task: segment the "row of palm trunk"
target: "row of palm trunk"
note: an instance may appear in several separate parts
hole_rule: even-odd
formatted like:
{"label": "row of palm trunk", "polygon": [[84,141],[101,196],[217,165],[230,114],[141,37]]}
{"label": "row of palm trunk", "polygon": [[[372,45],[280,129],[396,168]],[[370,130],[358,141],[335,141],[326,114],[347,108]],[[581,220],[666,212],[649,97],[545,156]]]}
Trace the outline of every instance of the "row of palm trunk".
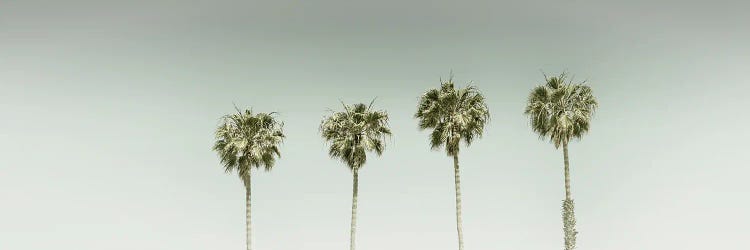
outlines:
{"label": "row of palm trunk", "polygon": [[[591,118],[598,105],[590,88],[586,84],[568,81],[565,73],[546,78],[543,84],[532,89],[524,113],[528,116],[532,130],[542,138],[550,140],[556,148],[563,147],[565,195],[562,208],[563,214],[564,248],[568,250],[575,248],[577,232],[575,228],[574,204],[571,196],[568,153],[568,143],[574,138],[580,138],[588,131]],[[439,88],[430,89],[421,95],[415,115],[420,130],[429,130],[430,147],[434,150],[442,150],[453,160],[457,237],[459,250],[464,250],[459,159],[461,146],[469,146],[473,141],[482,137],[485,127],[490,119],[490,113],[483,94],[473,85],[456,88],[452,75],[447,81],[442,80]],[[251,110],[237,109],[236,113],[225,115],[215,133],[216,140],[213,149],[217,152],[226,172],[237,172],[246,188],[246,248],[251,250],[252,241],[251,228],[251,168],[262,168],[270,170],[280,156],[279,146],[284,139],[283,124],[275,118],[274,113],[255,113]],[[361,103],[352,105],[342,104],[343,110],[329,113],[320,124],[320,133],[328,147],[329,156],[342,162],[351,170],[353,179],[350,236],[350,250],[354,250],[356,246],[356,229],[359,174],[367,159],[368,153],[383,154],[386,146],[385,139],[391,136],[387,111],[373,109],[374,101],[367,104]]]}

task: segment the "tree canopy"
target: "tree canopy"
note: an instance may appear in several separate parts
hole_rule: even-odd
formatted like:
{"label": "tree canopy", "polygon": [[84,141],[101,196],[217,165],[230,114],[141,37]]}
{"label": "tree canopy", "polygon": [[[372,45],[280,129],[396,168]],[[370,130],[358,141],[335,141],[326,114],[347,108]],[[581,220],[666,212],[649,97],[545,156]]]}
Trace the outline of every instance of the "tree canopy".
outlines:
{"label": "tree canopy", "polygon": [[343,111],[335,112],[324,118],[320,126],[320,131],[322,136],[329,146],[329,155],[344,162],[350,169],[357,170],[365,164],[367,159],[366,153],[372,151],[381,156],[385,148],[385,138],[391,135],[391,131],[388,125],[388,114],[384,111],[380,111],[372,110],[372,102],[368,105],[362,103],[351,105],[342,104],[344,109]]}
{"label": "tree canopy", "polygon": [[527,105],[524,113],[529,116],[532,129],[542,138],[548,138],[557,148],[565,143],[569,142],[571,138],[576,138],[580,139],[589,129],[591,119],[598,105],[591,88],[583,83],[575,84],[571,81],[567,81],[567,75],[563,73],[557,76],[545,77],[545,84],[535,87],[529,95]]}
{"label": "tree canopy", "polygon": [[274,166],[276,158],[280,157],[279,145],[285,137],[283,133],[283,124],[274,118],[274,113],[259,113],[255,114],[250,110],[241,111],[237,109],[237,113],[224,116],[221,123],[216,130],[215,135],[216,140],[213,149],[217,152],[224,167],[227,172],[237,171],[241,178],[246,176],[253,167],[269,170]]}
{"label": "tree canopy", "polygon": [[445,146],[446,153],[450,156],[458,155],[460,141],[464,141],[466,145],[470,145],[474,140],[482,136],[484,129],[490,118],[488,106],[486,105],[484,97],[476,87],[469,85],[463,88],[456,89],[451,76],[446,82],[441,81],[441,88],[431,89],[424,93],[420,98],[415,118],[419,119],[419,126],[420,130],[433,129],[430,138],[430,144],[432,149],[436,150]]}

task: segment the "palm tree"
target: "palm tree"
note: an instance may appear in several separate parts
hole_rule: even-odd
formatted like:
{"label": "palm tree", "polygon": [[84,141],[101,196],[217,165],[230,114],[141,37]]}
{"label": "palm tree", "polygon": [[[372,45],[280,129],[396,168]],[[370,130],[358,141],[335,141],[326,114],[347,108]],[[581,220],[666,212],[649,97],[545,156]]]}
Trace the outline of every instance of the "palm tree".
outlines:
{"label": "palm tree", "polygon": [[463,140],[466,146],[470,145],[474,140],[482,136],[484,128],[490,117],[488,108],[482,95],[475,87],[470,85],[463,88],[455,89],[452,74],[448,81],[441,81],[440,89],[430,89],[421,96],[415,118],[419,119],[419,130],[431,129],[430,142],[431,148],[435,150],[444,147],[447,155],[453,157],[455,184],[456,213],[459,250],[463,250],[463,240],[461,206],[460,178],[458,157],[459,153],[459,144]]}
{"label": "palm tree", "polygon": [[549,77],[545,76],[545,84],[534,88],[529,95],[525,110],[525,114],[529,116],[532,129],[543,139],[549,138],[556,148],[563,146],[564,162],[565,196],[562,208],[564,230],[565,250],[571,250],[575,248],[577,231],[575,229],[574,203],[571,197],[568,150],[568,144],[572,138],[580,139],[589,129],[592,116],[598,104],[593,95],[591,88],[583,83],[575,84],[567,80],[567,74],[563,73],[558,76]]}
{"label": "palm tree", "polygon": [[251,250],[251,169],[263,167],[267,171],[273,168],[276,158],[280,156],[279,146],[285,137],[282,130],[283,123],[279,122],[273,117],[273,113],[259,113],[255,114],[250,110],[241,111],[237,108],[237,113],[224,116],[221,123],[216,130],[213,150],[217,152],[226,172],[237,172],[243,182],[246,193],[246,242],[247,250]]}
{"label": "palm tree", "polygon": [[356,219],[358,192],[358,172],[365,163],[367,158],[367,152],[374,152],[378,155],[382,155],[385,148],[384,140],[386,136],[390,136],[391,132],[388,126],[388,114],[384,111],[375,111],[371,109],[372,101],[369,105],[361,104],[349,105],[343,104],[344,111],[332,113],[330,116],[324,118],[320,126],[320,131],[324,139],[329,145],[329,156],[340,160],[347,165],[353,174],[353,189],[350,234],[350,250],[355,250],[356,223]]}

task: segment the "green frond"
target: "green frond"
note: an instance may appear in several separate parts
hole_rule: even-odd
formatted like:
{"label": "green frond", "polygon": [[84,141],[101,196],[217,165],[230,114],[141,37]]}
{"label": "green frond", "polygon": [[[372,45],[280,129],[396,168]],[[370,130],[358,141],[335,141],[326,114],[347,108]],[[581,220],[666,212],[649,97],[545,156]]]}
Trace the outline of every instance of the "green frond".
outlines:
{"label": "green frond", "polygon": [[435,127],[430,135],[430,145],[431,149],[435,150],[439,149],[445,145],[447,141],[447,139],[449,135],[443,128],[444,127],[439,125]]}
{"label": "green frond", "polygon": [[342,161],[352,170],[359,169],[366,163],[367,157],[367,152],[374,152],[380,156],[385,150],[385,137],[390,136],[392,132],[388,126],[388,114],[384,111],[375,111],[371,110],[374,100],[368,105],[361,103],[350,105],[344,104],[344,111],[338,112],[334,112],[321,121],[320,130],[321,135],[329,146],[329,156]]}
{"label": "green frond", "polygon": [[452,156],[458,154],[461,140],[468,146],[475,140],[483,135],[484,129],[490,118],[489,110],[484,97],[476,87],[471,85],[457,89],[451,77],[448,81],[442,82],[440,88],[427,90],[420,98],[414,118],[418,119],[419,130],[431,129],[430,138],[430,145],[433,150],[444,148],[447,154]]}
{"label": "green frond", "polygon": [[253,114],[252,110],[248,109],[243,111],[235,106],[237,113],[223,116],[220,123],[215,132],[215,141],[212,149],[216,151],[226,172],[236,172],[242,177],[248,175],[252,167],[268,170],[272,169],[275,164],[277,158],[281,156],[278,146],[282,143],[285,137],[283,131],[283,123],[277,121],[273,116],[274,113],[261,113]]}
{"label": "green frond", "polygon": [[590,130],[590,121],[598,106],[597,102],[590,87],[582,84],[575,84],[571,82],[566,82],[567,76],[563,73],[558,76],[548,77],[545,76],[546,84],[533,88],[529,96],[524,112],[529,118],[532,130],[542,138],[546,138],[558,148],[568,142],[573,138],[580,138]]}

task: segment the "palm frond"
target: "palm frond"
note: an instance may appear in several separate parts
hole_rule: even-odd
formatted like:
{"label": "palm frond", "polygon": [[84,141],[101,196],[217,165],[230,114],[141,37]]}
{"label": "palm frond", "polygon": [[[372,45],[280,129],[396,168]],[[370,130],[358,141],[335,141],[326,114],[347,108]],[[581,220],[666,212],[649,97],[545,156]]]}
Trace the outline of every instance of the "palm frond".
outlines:
{"label": "palm frond", "polygon": [[418,119],[419,130],[432,129],[430,136],[430,145],[433,150],[445,148],[447,154],[452,156],[458,154],[461,140],[468,146],[476,139],[482,137],[484,129],[490,118],[489,110],[484,97],[476,87],[470,84],[463,88],[455,88],[452,73],[448,81],[441,81],[440,88],[427,90],[420,98],[414,117]]}
{"label": "palm frond", "polygon": [[385,144],[384,139],[392,134],[388,124],[388,114],[384,111],[376,111],[372,110],[374,100],[368,105],[361,103],[350,105],[342,104],[344,107],[344,111],[338,112],[333,112],[328,116],[324,117],[320,125],[320,133],[329,146],[329,156],[342,161],[352,170],[359,169],[366,163],[367,157],[367,152],[374,152],[380,156],[385,150]]}
{"label": "palm frond", "polygon": [[268,170],[272,169],[275,164],[277,158],[281,157],[279,146],[283,141],[285,137],[283,131],[283,123],[276,120],[273,113],[261,113],[253,114],[252,110],[248,109],[243,111],[235,106],[236,113],[223,116],[215,132],[215,141],[212,149],[216,151],[226,172],[231,172],[235,171],[242,177],[248,174],[253,167]]}
{"label": "palm frond", "polygon": [[598,103],[596,100],[590,87],[581,83],[573,83],[572,80],[566,82],[567,76],[564,72],[557,76],[547,77],[545,74],[545,84],[535,87],[529,95],[527,104],[523,113],[529,117],[532,130],[539,135],[540,138],[546,138],[558,148],[562,145],[568,142],[573,138],[580,138],[589,131],[591,118],[598,107]]}

